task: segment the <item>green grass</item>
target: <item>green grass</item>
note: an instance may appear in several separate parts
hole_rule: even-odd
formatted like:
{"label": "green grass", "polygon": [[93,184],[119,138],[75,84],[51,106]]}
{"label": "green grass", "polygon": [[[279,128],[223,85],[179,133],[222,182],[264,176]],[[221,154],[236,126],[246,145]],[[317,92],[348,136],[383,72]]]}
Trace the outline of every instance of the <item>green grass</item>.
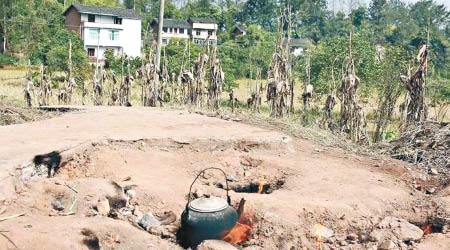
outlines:
{"label": "green grass", "polygon": [[0,105],[24,106],[25,102],[23,96],[23,91],[22,86],[24,79],[26,75],[26,70],[22,69],[10,68],[0,69]]}

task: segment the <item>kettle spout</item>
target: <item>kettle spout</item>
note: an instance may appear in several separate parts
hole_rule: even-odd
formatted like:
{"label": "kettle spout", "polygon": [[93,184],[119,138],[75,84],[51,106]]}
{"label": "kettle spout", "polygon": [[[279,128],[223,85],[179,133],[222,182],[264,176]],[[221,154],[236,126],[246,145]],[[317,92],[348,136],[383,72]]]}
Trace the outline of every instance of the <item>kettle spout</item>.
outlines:
{"label": "kettle spout", "polygon": [[242,215],[244,210],[244,206],[246,201],[244,198],[242,198],[239,203],[238,210],[237,208],[238,217],[239,219]]}

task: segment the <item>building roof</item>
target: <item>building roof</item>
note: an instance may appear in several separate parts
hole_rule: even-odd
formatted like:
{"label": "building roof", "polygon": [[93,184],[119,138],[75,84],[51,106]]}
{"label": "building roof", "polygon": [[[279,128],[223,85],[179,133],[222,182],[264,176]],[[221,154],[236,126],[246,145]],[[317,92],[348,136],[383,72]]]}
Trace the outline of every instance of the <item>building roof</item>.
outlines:
{"label": "building roof", "polygon": [[[187,29],[191,28],[191,27],[187,21],[180,19],[164,19],[163,23],[163,27],[166,28],[183,28]],[[152,26],[158,24],[158,19],[154,18],[151,24]]]}
{"label": "building roof", "polygon": [[76,3],[72,3],[66,10],[63,14],[66,15],[67,12],[72,8],[73,8],[79,12],[79,13],[96,14],[112,16],[116,16],[121,18],[130,19],[135,19],[140,20],[141,18],[139,14],[133,10],[132,9],[114,8],[107,7],[101,6],[97,6],[91,5],[93,6],[84,5]]}
{"label": "building roof", "polygon": [[213,23],[217,24],[217,21],[211,18],[203,18],[191,17],[187,20],[194,23]]}
{"label": "building roof", "polygon": [[244,32],[246,31],[242,26],[238,25],[236,25],[232,32],[233,32],[233,33],[237,31]]}

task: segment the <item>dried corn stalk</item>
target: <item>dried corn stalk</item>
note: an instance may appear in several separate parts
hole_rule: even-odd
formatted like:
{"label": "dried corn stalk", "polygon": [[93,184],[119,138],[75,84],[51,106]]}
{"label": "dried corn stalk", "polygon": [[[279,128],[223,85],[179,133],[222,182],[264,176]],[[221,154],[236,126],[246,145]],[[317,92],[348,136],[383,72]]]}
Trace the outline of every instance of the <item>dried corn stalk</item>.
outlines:
{"label": "dried corn stalk", "polygon": [[103,70],[103,65],[102,67],[101,65],[100,70],[96,70],[96,72],[94,75],[93,82],[94,80],[93,91],[93,97],[94,105],[102,105],[103,103],[103,88],[104,84],[103,83],[105,78]]}
{"label": "dried corn stalk", "polygon": [[170,77],[171,93],[171,101],[176,103],[180,103],[179,91],[179,87],[181,82],[181,78],[176,77],[176,73],[172,72]]}
{"label": "dried corn stalk", "polygon": [[144,106],[148,106],[155,107],[157,104],[159,93],[158,95],[159,89],[158,90],[159,82],[159,77],[158,70],[156,66],[153,62],[154,55],[154,51],[156,47],[156,43],[153,43],[152,47],[149,53],[148,60],[145,65],[143,75],[143,93],[142,98]]}
{"label": "dried corn stalk", "polygon": [[32,107],[32,99],[33,85],[32,80],[31,82],[28,78],[25,80],[24,91],[24,97],[28,107]]}
{"label": "dried corn stalk", "polygon": [[158,98],[158,99],[160,102],[161,107],[163,102],[168,98],[165,97],[169,97],[170,99],[170,95],[167,91],[168,85],[168,83],[170,79],[168,71],[168,62],[166,54],[164,48],[164,63],[162,67],[161,78],[162,81],[159,87]]}
{"label": "dried corn stalk", "polygon": [[402,79],[405,87],[408,93],[405,103],[404,108],[405,112],[404,123],[405,127],[409,127],[411,125],[425,121],[427,118],[427,107],[425,98],[426,96],[426,86],[427,66],[428,46],[424,44],[419,51],[417,58],[419,64],[418,68],[414,74]]}
{"label": "dried corn stalk", "polygon": [[252,112],[256,112],[260,113],[260,109],[262,102],[262,97],[264,89],[263,84],[259,85],[259,81],[261,76],[261,70],[258,70],[256,74],[257,75],[256,78],[257,79],[255,88],[251,95],[251,99],[250,97],[247,101],[248,108],[251,109]]}
{"label": "dried corn stalk", "polygon": [[275,52],[272,57],[272,60],[269,66],[268,75],[267,96],[267,100],[271,103],[270,108],[270,113],[271,117],[282,117],[286,114],[289,114],[291,107],[291,100],[293,100],[293,90],[292,71],[289,57],[290,53],[290,27],[289,30],[286,45],[287,46],[283,46],[283,36],[282,27],[284,27],[285,18],[288,22],[289,28],[290,26],[290,7],[287,12],[289,16],[283,16],[280,20],[278,30],[279,35],[277,39]]}
{"label": "dried corn stalk", "polygon": [[126,75],[123,69],[124,67],[124,60],[122,56],[122,69],[121,84],[119,90],[119,104],[122,106],[131,106],[130,98],[131,96],[131,87],[134,80],[134,79],[130,72],[130,65],[129,58],[127,64],[127,68]]}
{"label": "dried corn stalk", "polygon": [[236,104],[236,100],[237,100],[235,96],[234,90],[233,88],[229,94],[229,99],[232,110],[233,114],[234,113]]}
{"label": "dried corn stalk", "polygon": [[[270,111],[270,115],[273,117],[282,117],[289,112],[289,108],[290,104],[289,101],[291,93],[290,92],[290,84],[292,84],[289,79],[290,71],[290,66],[287,59],[279,52],[275,52],[272,57],[272,61],[269,67],[268,76],[267,96],[267,100],[271,102]],[[281,52],[281,49],[278,50]]]}
{"label": "dried corn stalk", "polygon": [[383,140],[383,136],[387,127],[388,123],[392,118],[394,112],[394,108],[397,101],[401,93],[398,82],[391,79],[386,79],[388,82],[380,92],[378,103],[378,107],[376,113],[376,126],[373,138],[375,143],[376,142]]}
{"label": "dried corn stalk", "polygon": [[341,130],[349,134],[351,139],[356,142],[366,142],[367,140],[366,125],[365,116],[361,106],[357,105],[357,91],[359,87],[360,83],[360,79],[356,76],[354,63],[352,58],[350,57],[347,67],[342,79],[341,84],[340,90],[341,94],[341,113],[340,122]]}
{"label": "dried corn stalk", "polygon": [[197,107],[201,107],[203,103],[203,99],[205,84],[204,84],[206,72],[206,68],[208,60],[208,55],[204,53],[200,53],[199,57],[194,67],[195,76],[195,80],[193,84],[190,85],[188,89],[189,95],[189,102],[192,104],[196,105]]}
{"label": "dried corn stalk", "polygon": [[75,79],[73,75],[72,53],[72,44],[70,39],[69,42],[69,49],[68,68],[68,73],[67,78],[65,84],[65,96],[64,100],[65,104],[71,104],[72,97],[75,87]]}
{"label": "dried corn stalk", "polygon": [[110,81],[108,104],[110,106],[114,106],[118,104],[118,98],[119,93],[117,85],[117,78],[115,72],[110,72],[110,77],[109,75],[110,80],[109,83]]}
{"label": "dried corn stalk", "polygon": [[34,96],[34,85],[32,81],[32,74],[30,69],[30,65],[28,65],[28,69],[25,81],[23,86],[24,88],[24,97],[28,107],[32,107],[32,100]]}
{"label": "dried corn stalk", "polygon": [[217,57],[217,47],[214,47],[211,53],[210,58],[211,58],[210,63],[210,83],[208,89],[208,104],[211,109],[216,110],[220,108],[220,99],[222,92],[223,85],[225,80],[225,76],[223,71],[221,69],[220,62],[218,58]]}
{"label": "dried corn stalk", "polygon": [[327,97],[325,105],[323,109],[324,113],[323,112],[323,117],[320,123],[321,128],[327,129],[325,128],[330,128],[330,129],[334,127],[333,125],[332,118],[332,112],[334,108],[337,103],[336,100],[336,96],[334,92],[330,94]]}
{"label": "dried corn stalk", "polygon": [[88,83],[85,83],[87,82],[83,80],[82,83],[82,105],[85,105],[86,103],[86,98],[88,95]]}
{"label": "dried corn stalk", "polygon": [[194,78],[194,74],[191,72],[193,71],[185,70],[180,73],[178,80],[178,81],[181,85],[181,94],[182,102],[186,104],[188,103],[192,103],[193,87],[195,79]]}
{"label": "dried corn stalk", "polygon": [[44,106],[49,105],[49,101],[51,94],[51,88],[49,80],[48,80],[46,74],[45,76],[44,72],[45,68],[44,67],[41,63],[40,72],[40,87],[38,95],[39,102],[39,106]]}

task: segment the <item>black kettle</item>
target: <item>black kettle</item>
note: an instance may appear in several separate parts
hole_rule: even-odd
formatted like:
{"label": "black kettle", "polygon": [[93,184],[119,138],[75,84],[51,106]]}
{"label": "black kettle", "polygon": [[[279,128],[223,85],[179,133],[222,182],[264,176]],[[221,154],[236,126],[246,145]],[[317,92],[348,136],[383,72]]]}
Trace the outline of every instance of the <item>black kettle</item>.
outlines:
{"label": "black kettle", "polygon": [[[190,187],[186,207],[181,216],[181,227],[179,231],[179,240],[182,247],[195,249],[202,241],[209,239],[220,239],[233,228],[239,219],[241,210],[241,206],[237,212],[231,205],[231,200],[228,191],[228,183],[225,172],[219,168],[208,168],[203,170],[199,173]],[[191,193],[192,187],[201,174],[210,169],[220,170],[225,176],[226,184],[227,200],[217,197],[203,197],[191,201]],[[240,205],[243,205],[242,201]]]}

